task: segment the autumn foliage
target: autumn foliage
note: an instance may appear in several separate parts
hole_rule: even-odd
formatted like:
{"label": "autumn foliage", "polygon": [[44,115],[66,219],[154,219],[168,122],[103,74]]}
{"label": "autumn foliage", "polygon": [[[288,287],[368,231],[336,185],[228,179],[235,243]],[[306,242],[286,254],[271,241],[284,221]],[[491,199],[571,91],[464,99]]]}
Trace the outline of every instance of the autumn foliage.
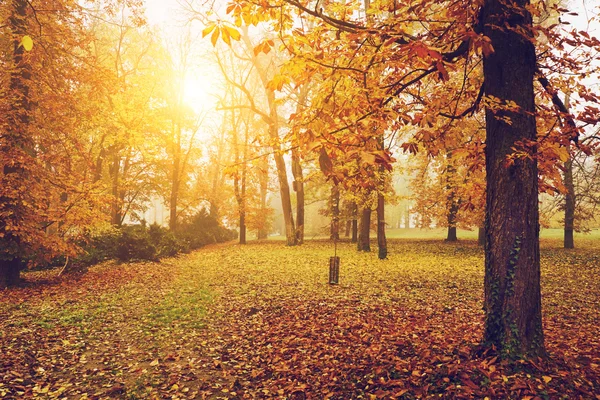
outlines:
{"label": "autumn foliage", "polygon": [[241,398],[344,399],[348,398],[403,399],[436,397],[463,398],[593,398],[600,393],[600,380],[596,307],[600,298],[597,286],[587,284],[599,280],[596,264],[597,246],[594,241],[583,241],[583,248],[565,255],[555,240],[542,246],[542,268],[546,337],[549,361],[502,361],[495,352],[478,348],[485,320],[481,308],[483,251],[474,242],[464,241],[457,245],[436,241],[390,241],[390,257],[383,262],[365,253],[357,253],[349,242],[340,245],[341,271],[340,286],[327,285],[327,261],[332,251],[331,243],[310,242],[301,247],[287,248],[280,242],[209,247],[187,256],[159,263],[105,264],[95,267],[77,280],[55,280],[56,272],[26,274],[29,286],[0,293],[0,395],[6,398],[38,396],[118,398]]}

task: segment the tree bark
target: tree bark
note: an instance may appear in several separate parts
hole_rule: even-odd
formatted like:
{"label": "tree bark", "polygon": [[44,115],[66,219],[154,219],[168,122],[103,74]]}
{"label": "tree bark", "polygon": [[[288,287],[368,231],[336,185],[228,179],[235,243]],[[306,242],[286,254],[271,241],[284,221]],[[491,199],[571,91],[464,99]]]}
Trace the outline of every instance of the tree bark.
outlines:
{"label": "tree bark", "polygon": [[121,160],[117,149],[113,148],[112,161],[109,172],[111,179],[111,192],[112,196],[111,213],[111,224],[115,226],[121,226],[122,217],[121,214],[120,193],[119,186],[120,164]]}
{"label": "tree bark", "polygon": [[371,209],[369,206],[365,206],[362,211],[360,223],[358,239],[357,244],[358,251],[371,252],[370,245],[370,231]]}
{"label": "tree bark", "polygon": [[357,243],[358,241],[358,207],[355,201],[352,204],[352,233],[351,242],[353,243]]}
{"label": "tree bark", "polygon": [[377,218],[378,222],[377,227],[378,254],[378,259],[383,259],[387,258],[387,254],[388,252],[387,247],[387,243],[385,229],[386,225],[385,220],[385,199],[383,193],[378,193],[377,200]]}
{"label": "tree bark", "polygon": [[[277,108],[278,106],[274,90],[269,85],[270,81],[267,67],[260,62],[256,55],[251,59],[257,71],[264,89],[269,109],[268,116],[263,116],[263,118],[268,124],[268,133],[271,141],[279,185],[283,216],[285,225],[286,243],[289,247],[297,244],[296,232],[291,202],[291,198],[286,166],[281,147],[279,133],[279,117]],[[242,39],[249,51],[254,48],[246,31],[242,36]]]}
{"label": "tree bark", "polygon": [[[568,158],[564,165],[564,182],[567,192],[565,196],[564,236],[564,249],[571,249],[575,248],[574,241],[574,225],[575,219],[576,197],[575,188],[573,178],[573,160],[570,151],[570,146],[567,146]],[[568,94],[565,99],[565,105],[569,110],[570,97]]]}
{"label": "tree bark", "polygon": [[485,247],[485,228],[483,227],[479,227],[478,230],[478,244],[483,247],[484,245]]}
{"label": "tree bark", "polygon": [[21,281],[20,277],[21,263],[19,258],[14,258],[10,260],[0,260],[0,288],[10,287],[17,286]]}
{"label": "tree bark", "polygon": [[330,232],[330,240],[340,240],[339,229],[339,219],[340,211],[339,207],[340,197],[340,193],[338,185],[334,184],[331,189],[330,204],[331,215]]}
{"label": "tree bark", "polygon": [[257,239],[262,240],[267,239],[268,235],[267,216],[267,205],[268,183],[268,177],[269,173],[268,168],[268,163],[264,163],[266,164],[260,168],[259,178],[260,194],[260,227],[257,233]]}
{"label": "tree bark", "polygon": [[292,150],[292,171],[294,178],[294,183],[293,187],[296,192],[296,236],[297,244],[302,244],[304,240],[305,212],[305,205],[304,182],[302,167],[299,153],[298,155],[298,150],[295,146]]}
{"label": "tree bark", "polygon": [[[527,7],[530,3],[525,0],[518,0],[508,3],[501,0],[486,0],[481,13],[483,32],[490,40],[495,51],[484,59],[484,87],[486,95],[506,101],[513,101],[520,107],[520,111],[493,110],[489,106],[486,110],[486,168],[487,174],[485,268],[485,327],[484,340],[487,345],[494,346],[504,357],[535,356],[544,354],[544,344],[541,313],[537,163],[534,157],[517,159],[512,163],[507,162],[507,155],[511,154],[513,146],[520,140],[536,140],[536,128],[533,83],[536,62],[534,45],[524,34],[531,35],[532,19]],[[509,124],[500,118],[510,118]]]}
{"label": "tree bark", "polygon": [[447,231],[447,236],[446,241],[452,242],[456,242],[458,240],[457,235],[457,230],[456,226],[448,226]]}
{"label": "tree bark", "polygon": [[[284,159],[279,145],[273,147],[274,149],[274,155],[278,178],[282,205],[282,210],[285,224],[286,242],[287,246],[293,246],[297,244],[296,233],[292,208],[291,201],[290,191]],[[272,136],[272,140],[274,140],[273,135]]]}
{"label": "tree bark", "polygon": [[575,248],[574,241],[574,225],[575,217],[576,197],[573,179],[573,160],[569,154],[569,158],[564,165],[564,181],[567,192],[565,196],[565,205],[564,228],[564,249],[571,249]]}
{"label": "tree bark", "polygon": [[457,215],[459,207],[456,198],[456,189],[454,181],[455,169],[451,163],[452,161],[452,155],[450,151],[446,155],[447,162],[446,175],[446,188],[448,191],[446,208],[447,206],[447,226],[448,228],[446,241],[454,242],[457,241],[457,230],[456,226],[457,222]]}
{"label": "tree bark", "polygon": [[170,214],[169,219],[169,230],[174,232],[177,228],[177,212],[178,200],[180,188],[180,157],[179,152],[176,148],[176,154],[173,161],[172,172],[171,192],[170,196],[169,209]]}

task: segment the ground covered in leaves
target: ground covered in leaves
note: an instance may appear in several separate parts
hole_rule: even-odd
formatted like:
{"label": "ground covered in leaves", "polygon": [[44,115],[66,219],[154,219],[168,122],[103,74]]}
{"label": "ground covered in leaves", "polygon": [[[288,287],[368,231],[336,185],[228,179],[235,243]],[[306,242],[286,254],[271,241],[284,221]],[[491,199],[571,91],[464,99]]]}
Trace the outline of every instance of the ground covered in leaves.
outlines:
{"label": "ground covered in leaves", "polygon": [[278,242],[215,246],[160,263],[105,264],[91,268],[87,274],[56,277],[57,271],[26,274],[26,287],[0,291],[0,398],[172,398],[247,399],[264,398],[301,399],[530,398],[600,398],[600,331],[598,324],[600,301],[598,242],[583,243],[581,249],[562,251],[556,242],[544,242],[542,251],[544,323],[549,360],[508,363],[476,347],[482,335],[483,253],[473,242],[409,241],[391,241],[389,260],[378,261],[375,254],[358,254],[350,243],[340,243],[341,281],[337,287],[326,284],[328,261],[334,249],[329,242],[312,242],[291,249]]}

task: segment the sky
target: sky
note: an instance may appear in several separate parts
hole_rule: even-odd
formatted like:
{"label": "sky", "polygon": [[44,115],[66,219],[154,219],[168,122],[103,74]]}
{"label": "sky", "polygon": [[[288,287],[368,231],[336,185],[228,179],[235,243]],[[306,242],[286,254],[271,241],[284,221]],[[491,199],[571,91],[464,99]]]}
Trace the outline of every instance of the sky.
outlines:
{"label": "sky", "polygon": [[[220,76],[217,67],[206,60],[212,50],[212,46],[209,40],[203,39],[199,35],[203,27],[198,23],[190,25],[183,9],[177,0],[145,0],[146,6],[146,15],[150,25],[160,27],[163,37],[169,48],[177,48],[176,44],[191,30],[192,37],[199,36],[194,42],[191,68],[185,79],[185,88],[184,101],[199,114],[207,113],[215,109],[219,92]],[[178,57],[172,52],[174,59]]]}

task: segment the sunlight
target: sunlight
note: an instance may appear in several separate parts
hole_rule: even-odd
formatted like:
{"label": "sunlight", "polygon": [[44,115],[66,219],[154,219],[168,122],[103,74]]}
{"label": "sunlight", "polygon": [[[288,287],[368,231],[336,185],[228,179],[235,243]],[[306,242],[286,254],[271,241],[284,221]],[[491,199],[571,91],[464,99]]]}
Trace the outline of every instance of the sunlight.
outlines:
{"label": "sunlight", "polygon": [[211,79],[209,74],[198,72],[194,73],[190,73],[185,77],[183,90],[184,90],[183,98],[184,102],[194,110],[198,114],[214,109],[217,100],[216,93],[218,92],[215,83],[215,79]]}

